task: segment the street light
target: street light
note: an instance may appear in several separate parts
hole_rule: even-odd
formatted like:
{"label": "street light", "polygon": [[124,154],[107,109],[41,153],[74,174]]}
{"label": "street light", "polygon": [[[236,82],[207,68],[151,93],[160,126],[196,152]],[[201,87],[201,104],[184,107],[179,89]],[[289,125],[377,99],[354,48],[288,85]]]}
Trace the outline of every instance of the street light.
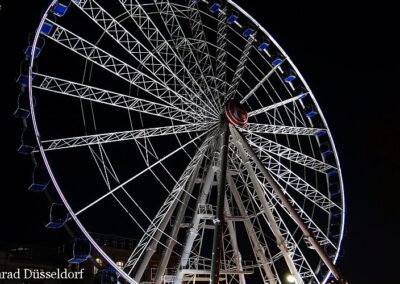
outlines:
{"label": "street light", "polygon": [[287,279],[287,282],[290,283],[296,283],[296,279],[294,275],[290,274],[289,274],[286,279]]}

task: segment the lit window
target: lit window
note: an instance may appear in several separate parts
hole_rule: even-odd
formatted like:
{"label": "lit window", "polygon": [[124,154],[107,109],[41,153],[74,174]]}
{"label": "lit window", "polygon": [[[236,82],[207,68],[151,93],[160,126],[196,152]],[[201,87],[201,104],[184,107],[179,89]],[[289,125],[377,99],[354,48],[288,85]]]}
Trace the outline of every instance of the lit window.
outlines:
{"label": "lit window", "polygon": [[101,267],[103,264],[103,263],[102,259],[98,258],[95,259],[97,260],[95,260],[97,264],[99,264]]}
{"label": "lit window", "polygon": [[[98,258],[96,258],[95,261],[101,268],[103,266],[103,262],[102,259]],[[99,269],[95,266],[94,265],[94,269],[93,273],[96,274],[98,273]]]}
{"label": "lit window", "polygon": [[124,265],[124,262],[122,261],[118,261],[117,260],[116,265],[122,269]]}

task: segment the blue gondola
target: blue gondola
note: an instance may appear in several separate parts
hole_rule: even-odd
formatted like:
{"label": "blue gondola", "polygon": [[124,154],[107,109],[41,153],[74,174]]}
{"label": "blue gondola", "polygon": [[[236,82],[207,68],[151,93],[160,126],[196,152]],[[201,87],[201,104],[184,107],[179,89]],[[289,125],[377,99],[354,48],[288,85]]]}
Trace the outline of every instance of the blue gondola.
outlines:
{"label": "blue gondola", "polygon": [[219,3],[215,3],[211,4],[211,5],[209,9],[211,13],[215,13],[219,11],[221,6]]}
{"label": "blue gondola", "polygon": [[112,267],[108,265],[103,269],[101,270],[99,278],[100,278],[100,283],[103,284],[114,284],[118,283],[118,275],[115,269]]}
{"label": "blue gondola", "polygon": [[41,28],[41,31],[40,32],[45,35],[49,35],[51,32],[53,28],[53,24],[47,22],[43,23],[43,24]]}
{"label": "blue gondola", "polygon": [[317,137],[322,137],[326,135],[327,133],[327,131],[323,129],[321,129],[319,130],[313,134]]}
{"label": "blue gondola", "polygon": [[[330,198],[335,204],[339,204],[341,201],[341,191],[340,186],[338,182],[331,182],[329,186]],[[337,176],[333,177],[329,177],[330,179],[335,178],[337,178]]]}
{"label": "blue gondola", "polygon": [[294,81],[297,77],[295,72],[291,70],[291,71],[286,72],[283,74],[283,78],[286,83],[288,83]]}
{"label": "blue gondola", "polygon": [[334,153],[333,152],[333,151],[331,147],[328,143],[322,143],[320,146],[320,151],[323,156],[326,157]]}
{"label": "blue gondola", "polygon": [[333,197],[334,197],[341,194],[341,191],[339,183],[335,182],[331,183],[330,182],[329,188],[330,196]]}
{"label": "blue gondola", "polygon": [[[33,47],[32,46],[28,46],[26,50],[25,49],[25,54],[28,58],[29,57],[32,55],[32,51]],[[36,58],[40,55],[41,49],[37,47],[36,47],[33,53],[34,57],[35,58]]]}
{"label": "blue gondola", "polygon": [[63,204],[53,203],[50,208],[49,222],[46,226],[46,228],[51,229],[58,229],[60,228],[67,222],[69,215],[67,210]]}
{"label": "blue gondola", "polygon": [[299,86],[295,88],[294,93],[301,98],[298,99],[302,100],[306,98],[308,94],[308,92],[303,86]]}
{"label": "blue gondola", "polygon": [[335,207],[334,206],[331,210],[330,215],[331,213],[331,223],[340,223],[342,218],[342,211],[338,209]]}
{"label": "blue gondola", "polygon": [[305,108],[304,113],[307,117],[311,118],[317,115],[318,113],[315,107],[313,106],[308,106],[306,107]]}
{"label": "blue gondola", "polygon": [[17,81],[22,87],[27,87],[29,84],[29,75],[25,74],[20,74],[20,75]]}
{"label": "blue gondola", "polygon": [[30,110],[30,106],[29,97],[27,91],[23,91],[18,95],[17,104],[17,108],[14,113],[15,117],[20,118],[26,119],[30,117],[31,113]]}
{"label": "blue gondola", "polygon": [[329,258],[333,260],[335,258],[337,250],[333,247],[331,245],[327,245],[325,248],[325,250]]}
{"label": "blue gondola", "polygon": [[341,234],[340,233],[341,222],[332,222],[330,225],[330,233],[333,237],[337,237]]}
{"label": "blue gondola", "polygon": [[29,128],[25,128],[23,131],[21,140],[21,144],[17,151],[21,154],[31,154],[33,151],[35,147],[36,143],[35,137],[33,133]]}
{"label": "blue gondola", "polygon": [[36,166],[34,169],[33,174],[33,178],[32,183],[29,188],[29,191],[36,192],[41,192],[45,190],[48,186],[50,182],[50,179],[46,171],[41,167],[40,166]]}
{"label": "blue gondola", "polygon": [[258,45],[258,49],[259,51],[263,51],[267,50],[270,45],[270,43],[265,41],[263,42],[262,43]]}
{"label": "blue gondola", "polygon": [[253,35],[254,33],[254,29],[252,28],[248,28],[243,32],[243,36],[247,38]]}
{"label": "blue gondola", "polygon": [[273,54],[271,63],[273,66],[277,66],[280,65],[283,61],[283,56],[279,55],[274,55]]}
{"label": "blue gondola", "polygon": [[335,207],[334,206],[331,210],[331,214],[330,212],[332,218],[338,220],[336,219],[341,219],[342,215],[342,211],[338,209]]}
{"label": "blue gondola", "polygon": [[[20,69],[20,75],[17,80],[18,83],[23,87],[27,87],[29,84],[30,64],[30,61],[28,60],[24,60],[21,62]],[[37,68],[34,64],[32,68],[32,73],[35,73],[37,70]],[[35,75],[32,75],[32,79],[34,79]]]}
{"label": "blue gondola", "polygon": [[68,262],[73,264],[77,264],[81,263],[85,261],[90,257],[91,251],[91,246],[89,241],[85,239],[75,239],[73,245],[73,256],[72,258],[68,260]]}
{"label": "blue gondola", "polygon": [[338,171],[335,169],[330,169],[326,171],[326,173],[329,177],[336,176],[338,175]]}
{"label": "blue gondola", "polygon": [[317,276],[320,281],[322,281],[330,271],[328,267],[322,262],[319,267],[318,273]]}
{"label": "blue gondola", "polygon": [[60,3],[56,3],[53,9],[53,12],[56,16],[61,17],[65,15],[68,9],[68,6]]}
{"label": "blue gondola", "polygon": [[229,15],[231,16],[227,17],[227,22],[228,24],[232,24],[236,22],[238,20],[238,16],[236,15]]}

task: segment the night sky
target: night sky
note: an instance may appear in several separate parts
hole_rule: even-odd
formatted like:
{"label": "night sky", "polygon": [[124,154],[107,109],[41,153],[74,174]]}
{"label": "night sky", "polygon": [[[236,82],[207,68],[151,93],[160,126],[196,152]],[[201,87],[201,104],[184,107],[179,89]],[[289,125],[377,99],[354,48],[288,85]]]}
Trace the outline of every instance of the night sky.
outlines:
{"label": "night sky", "polygon": [[[339,262],[339,267],[352,284],[381,283],[398,283],[398,262],[400,236],[399,232],[400,204],[399,183],[400,157],[399,153],[400,123],[399,91],[400,65],[398,31],[400,25],[395,8],[380,0],[373,5],[351,7],[341,2],[325,2],[313,5],[301,3],[306,1],[277,1],[269,6],[264,5],[267,1],[237,1],[237,2],[265,27],[285,50],[300,70],[313,91],[323,111],[335,141],[341,163],[347,199],[347,221],[342,258]],[[26,190],[30,183],[31,167],[30,158],[16,154],[22,128],[21,122],[13,117],[19,87],[15,83],[29,34],[35,30],[42,12],[49,0],[23,1],[0,1],[2,7],[0,14],[1,44],[1,86],[2,156],[0,211],[0,242],[18,242],[34,244],[43,244],[51,240],[59,241],[60,233],[49,232],[44,229],[48,205],[44,196],[30,193]]]}

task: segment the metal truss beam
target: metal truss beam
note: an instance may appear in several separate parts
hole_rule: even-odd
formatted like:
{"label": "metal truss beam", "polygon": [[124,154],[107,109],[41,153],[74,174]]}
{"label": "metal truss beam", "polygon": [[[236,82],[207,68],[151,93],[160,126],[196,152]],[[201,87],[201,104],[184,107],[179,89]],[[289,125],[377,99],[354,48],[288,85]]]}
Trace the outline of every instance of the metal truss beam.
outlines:
{"label": "metal truss beam", "polygon": [[224,124],[221,128],[223,137],[221,145],[220,167],[221,167],[218,187],[217,204],[217,214],[214,220],[214,229],[213,244],[211,266],[211,275],[210,284],[218,284],[220,281],[220,275],[221,261],[222,247],[223,235],[225,223],[225,192],[226,178],[228,163],[228,146],[230,133],[227,122],[224,122]]}
{"label": "metal truss beam", "polygon": [[[142,113],[162,117],[169,120],[171,119],[185,123],[199,121],[203,120],[197,114],[176,108],[176,107],[153,102],[99,88],[46,75],[37,73],[35,73],[35,79],[33,82],[33,87],[39,89],[47,91],[90,101],[113,106]],[[211,117],[205,116],[204,118],[212,119]]]}
{"label": "metal truss beam", "polygon": [[294,135],[298,136],[299,135],[306,135],[310,136],[314,135],[324,129],[317,128],[299,127],[292,126],[274,125],[263,124],[253,123],[248,123],[245,127],[243,127],[244,131],[253,132],[251,133],[273,134],[277,134]]}
{"label": "metal truss beam", "polygon": [[280,102],[264,107],[260,109],[249,112],[249,117],[251,117],[277,108],[295,102],[300,99],[304,97],[304,93],[300,95],[296,96]]}
{"label": "metal truss beam", "polygon": [[265,166],[274,176],[278,182],[282,182],[294,191],[302,195],[314,204],[327,213],[329,213],[329,208],[336,207],[340,209],[340,207],[333,202],[327,197],[306,181],[292,171],[287,167],[282,164],[265,151],[260,148],[254,148],[254,150],[257,154],[261,161]]}
{"label": "metal truss beam", "polygon": [[275,155],[286,159],[290,161],[323,173],[331,169],[336,169],[336,167],[311,157],[285,146],[270,140],[257,134],[251,132],[244,128],[243,128],[246,137],[249,141],[250,145],[257,148],[261,150],[261,149]]}
{"label": "metal truss beam", "polygon": [[92,135],[77,137],[48,140],[41,141],[41,145],[45,151],[64,149],[100,144],[133,140],[145,138],[186,133],[191,132],[204,131],[209,129],[209,125],[205,123],[203,124],[189,124],[174,126],[170,126],[135,130],[102,134]]}
{"label": "metal truss beam", "polygon": [[[210,84],[207,78],[212,79],[214,76],[208,76],[210,66],[209,62],[206,62],[207,57],[202,56],[208,56],[209,53],[202,55],[201,56],[202,61],[198,61],[196,53],[201,53],[188,41],[188,37],[185,33],[177,16],[174,6],[167,0],[153,0],[163,20],[166,27],[169,32],[174,46],[181,58],[183,62],[191,62],[191,65],[188,66],[189,72],[194,75],[195,80],[201,82],[201,86],[205,89],[215,103],[215,97],[214,99]],[[202,37],[201,30],[196,30],[194,36]],[[206,46],[199,47],[205,50]],[[192,19],[189,18],[189,24]]]}
{"label": "metal truss beam", "polygon": [[284,61],[286,59],[283,59],[282,62],[281,62],[273,67],[257,84],[251,91],[244,96],[240,102],[242,104],[246,102],[266,81],[272,76],[281,65]]}
{"label": "metal truss beam", "polygon": [[251,35],[248,39],[242,52],[242,54],[236,69],[234,73],[233,77],[225,98],[225,102],[229,100],[230,99],[234,99],[235,96],[238,89],[239,84],[242,79],[243,74],[245,70],[246,64],[249,58],[250,53],[253,46],[253,43],[255,39],[255,35]]}
{"label": "metal truss beam", "polygon": [[226,83],[227,59],[227,50],[226,52],[227,44],[227,22],[226,7],[224,7],[223,10],[218,13],[217,36],[217,44],[218,48],[216,50],[216,87],[219,91],[224,97],[226,94],[226,89],[227,81]]}

